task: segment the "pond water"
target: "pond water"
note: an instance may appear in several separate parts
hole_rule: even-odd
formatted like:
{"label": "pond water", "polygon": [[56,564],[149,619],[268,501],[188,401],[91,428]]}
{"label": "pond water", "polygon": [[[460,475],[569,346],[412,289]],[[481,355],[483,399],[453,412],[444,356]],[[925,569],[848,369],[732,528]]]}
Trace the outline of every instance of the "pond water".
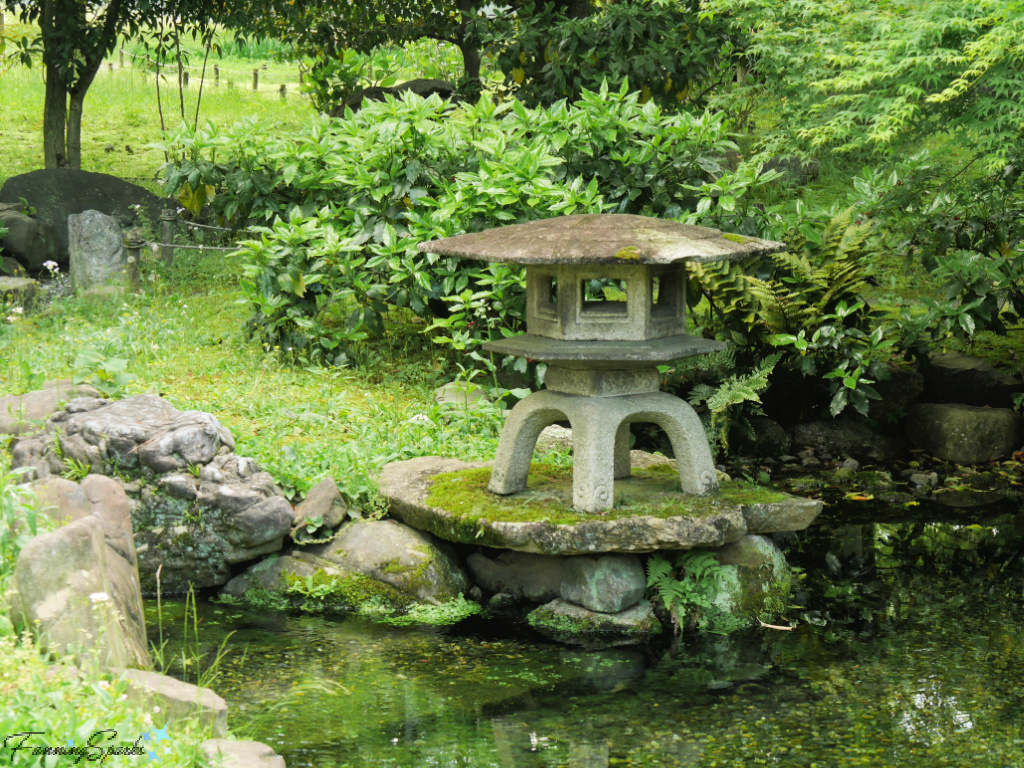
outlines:
{"label": "pond water", "polygon": [[[861,528],[843,534],[813,548],[822,569],[808,569],[795,598],[808,604],[791,612],[798,625],[793,631],[762,630],[742,636],[689,639],[655,648],[586,651],[555,645],[484,619],[449,630],[387,627],[356,618],[280,614],[214,602],[198,602],[198,633],[189,646],[207,665],[227,633],[233,629],[214,689],[228,701],[232,732],[271,744],[291,767],[600,768],[607,766],[921,766],[1024,767],[1024,583],[1018,537],[1005,538],[998,527],[939,526],[932,531],[933,545],[956,550],[940,559],[921,557],[921,530]],[[181,652],[184,604],[163,602],[165,653],[176,658]],[[171,670],[192,680],[194,662]],[[149,623],[156,640],[155,606],[150,606]]]}

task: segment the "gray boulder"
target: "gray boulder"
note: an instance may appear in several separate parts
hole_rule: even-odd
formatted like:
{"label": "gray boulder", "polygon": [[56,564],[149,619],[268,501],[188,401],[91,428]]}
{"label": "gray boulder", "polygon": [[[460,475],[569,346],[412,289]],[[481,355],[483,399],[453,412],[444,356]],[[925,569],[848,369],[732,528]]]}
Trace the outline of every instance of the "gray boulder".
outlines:
{"label": "gray boulder", "polygon": [[594,557],[582,556],[567,558],[563,566],[560,593],[562,599],[601,613],[619,613],[641,602],[646,590],[646,579],[639,557],[635,555],[609,554]]}
{"label": "gray boulder", "polygon": [[980,358],[956,353],[931,356],[928,367],[924,369],[924,394],[927,401],[959,403],[976,406],[989,406],[995,408],[1011,408],[1013,395],[1024,391],[1021,379],[999,371]]}
{"label": "gray boulder", "polygon": [[505,593],[517,598],[543,603],[559,597],[562,581],[562,571],[566,558],[549,555],[508,551],[492,559],[480,553],[471,554],[467,559],[467,565],[474,582],[489,593]]}
{"label": "gray boulder", "polygon": [[605,648],[615,646],[640,644],[661,632],[662,628],[653,611],[651,604],[645,600],[625,611],[613,614],[592,611],[579,605],[559,599],[537,608],[528,615],[527,620],[530,625],[544,636],[559,642],[593,648]]}
{"label": "gray boulder", "polygon": [[36,210],[35,219],[54,226],[60,256],[57,260],[65,266],[69,247],[67,224],[68,216],[90,210],[116,217],[124,230],[132,226],[138,221],[137,205],[146,212],[151,222],[157,222],[165,202],[144,188],[109,175],[65,168],[34,171],[9,178],[0,189],[0,201],[16,202],[22,197]]}
{"label": "gray boulder", "polygon": [[705,617],[709,629],[720,632],[731,632],[754,625],[759,621],[769,622],[786,611],[791,585],[791,573],[784,556],[775,544],[765,536],[749,535],[716,551],[714,555],[722,567],[718,575],[716,594]]}
{"label": "gray boulder", "polygon": [[14,257],[28,270],[35,271],[41,270],[44,262],[50,260],[57,260],[59,253],[59,242],[56,230],[52,225],[44,221],[30,217],[15,209],[0,210],[0,226],[7,228],[8,234],[0,240],[0,249]]}
{"label": "gray boulder", "polygon": [[954,403],[928,403],[915,405],[910,411],[906,423],[907,434],[915,445],[935,457],[960,464],[974,464],[987,462],[1012,454],[1024,442],[1024,419],[1011,409],[978,407]]}
{"label": "gray boulder", "polygon": [[346,571],[361,574],[389,585],[419,601],[437,604],[448,601],[468,592],[470,584],[450,550],[429,534],[418,531],[393,520],[357,521],[344,528],[331,543],[310,548],[309,552]]}
{"label": "gray boulder", "polygon": [[150,708],[157,704],[168,722],[183,720],[197,722],[217,736],[226,736],[228,708],[225,700],[208,688],[199,687],[156,672],[128,668],[121,674],[128,683],[128,696],[130,700],[142,703]]}
{"label": "gray boulder", "polygon": [[138,395],[114,402],[84,397],[69,402],[66,409],[50,416],[39,433],[14,439],[11,445],[13,467],[30,467],[32,477],[45,478],[66,473],[74,460],[77,467],[88,467],[92,473],[120,476],[131,500],[135,542],[144,591],[151,593],[156,591],[156,572],[162,565],[161,586],[166,593],[183,593],[191,582],[197,588],[222,585],[230,578],[232,566],[280,550],[294,520],[294,512],[268,473],[261,472],[253,460],[233,454],[234,438],[210,413],[177,410],[166,401],[154,395]]}
{"label": "gray boulder", "polygon": [[863,461],[867,460],[882,461],[893,457],[902,451],[902,446],[899,440],[874,432],[866,423],[850,421],[819,421],[801,423],[794,426],[791,431],[794,445],[813,449],[816,453],[827,453],[833,456],[847,456]]}
{"label": "gray boulder", "polygon": [[243,741],[224,739],[211,739],[203,742],[200,747],[210,760],[221,768],[285,768],[285,761],[270,747],[262,743],[254,741]]}
{"label": "gray boulder", "polygon": [[123,283],[126,261],[123,233],[116,219],[93,210],[81,213],[68,215],[68,226],[70,274],[73,287],[80,292],[115,282]]}
{"label": "gray boulder", "polygon": [[98,397],[100,393],[92,387],[84,384],[74,385],[70,379],[45,381],[41,389],[20,395],[0,397],[0,434],[16,435],[38,428],[38,423],[46,419],[59,410],[66,402],[79,397]]}
{"label": "gray boulder", "polygon": [[[73,521],[53,531],[34,538],[20,551],[7,600],[14,622],[25,624],[45,647],[59,654],[74,653],[79,661],[105,667],[150,666],[138,573],[127,500],[120,488],[110,478],[92,477],[82,484],[88,507],[78,498],[63,507],[60,516],[71,516]],[[55,495],[66,495],[66,489],[55,489]]]}
{"label": "gray boulder", "polygon": [[341,524],[348,514],[348,509],[340,493],[336,482],[333,477],[326,477],[310,490],[305,497],[295,508],[295,524],[299,525],[306,521],[312,521],[320,519],[323,527],[334,528]]}

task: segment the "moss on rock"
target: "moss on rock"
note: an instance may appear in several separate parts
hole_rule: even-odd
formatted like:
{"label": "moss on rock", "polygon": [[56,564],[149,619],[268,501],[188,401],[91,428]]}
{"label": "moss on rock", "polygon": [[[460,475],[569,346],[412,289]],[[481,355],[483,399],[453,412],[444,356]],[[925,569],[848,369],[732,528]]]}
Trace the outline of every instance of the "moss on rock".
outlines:
{"label": "moss on rock", "polygon": [[[459,519],[452,524],[460,529],[452,534],[475,535],[480,520],[512,522],[546,521],[557,525],[570,525],[594,521],[595,515],[577,512],[572,507],[572,468],[535,463],[531,467],[527,491],[510,496],[498,496],[487,490],[491,472],[487,467],[470,469],[436,475],[430,482],[426,503],[456,514]],[[749,504],[780,502],[788,499],[786,495],[751,483],[732,481],[723,483],[718,494],[707,496],[681,495],[677,471],[667,463],[634,470],[631,478],[615,481],[615,507],[599,517],[605,521],[638,516],[667,517],[687,516],[697,518],[714,516],[723,509]]]}

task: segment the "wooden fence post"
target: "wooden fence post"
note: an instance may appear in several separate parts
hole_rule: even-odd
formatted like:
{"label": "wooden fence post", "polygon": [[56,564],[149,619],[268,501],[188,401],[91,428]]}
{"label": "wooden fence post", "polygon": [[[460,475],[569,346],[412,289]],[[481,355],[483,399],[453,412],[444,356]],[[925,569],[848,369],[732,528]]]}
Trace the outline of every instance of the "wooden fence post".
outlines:
{"label": "wooden fence post", "polygon": [[253,91],[258,91],[259,73],[259,69],[253,69],[253,78],[252,85]]}

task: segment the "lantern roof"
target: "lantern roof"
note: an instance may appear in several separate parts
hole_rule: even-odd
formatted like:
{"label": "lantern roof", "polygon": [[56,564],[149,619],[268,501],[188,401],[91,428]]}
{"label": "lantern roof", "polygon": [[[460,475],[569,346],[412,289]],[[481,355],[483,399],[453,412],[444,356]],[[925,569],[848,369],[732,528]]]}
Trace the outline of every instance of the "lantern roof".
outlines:
{"label": "lantern roof", "polygon": [[626,214],[578,214],[509,225],[475,233],[460,235],[419,244],[420,252],[491,262],[520,263],[530,265],[579,264],[670,264],[683,261],[710,262],[737,260],[785,250],[785,244],[756,238],[724,233],[716,229],[684,224],[670,220]]}

